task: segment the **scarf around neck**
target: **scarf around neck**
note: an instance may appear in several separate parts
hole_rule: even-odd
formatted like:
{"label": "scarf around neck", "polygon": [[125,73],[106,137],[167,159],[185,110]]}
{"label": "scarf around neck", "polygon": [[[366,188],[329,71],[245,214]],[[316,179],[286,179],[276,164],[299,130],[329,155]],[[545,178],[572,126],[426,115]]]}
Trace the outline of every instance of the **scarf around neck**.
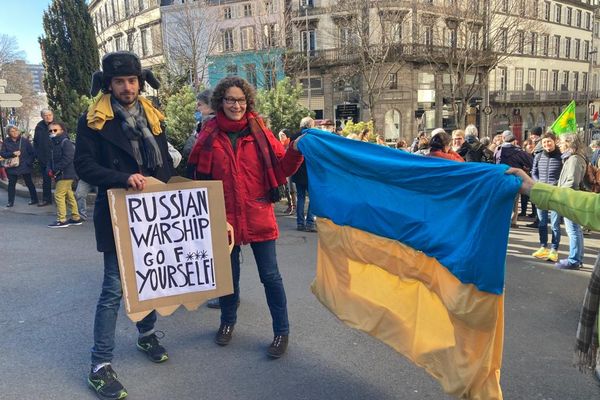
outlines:
{"label": "scarf around neck", "polygon": [[134,106],[128,110],[115,99],[111,97],[111,104],[116,116],[121,120],[121,128],[131,144],[134,156],[138,165],[143,166],[150,170],[154,170],[158,167],[162,167],[163,162],[160,150],[152,133],[148,127],[148,122],[144,111],[139,101]]}
{"label": "scarf around neck", "polygon": [[286,183],[286,178],[279,167],[279,161],[267,139],[267,134],[270,133],[261,118],[254,112],[247,112],[240,121],[235,121],[229,120],[222,111],[219,111],[214,120],[209,122],[203,127],[201,132],[189,158],[188,164],[194,167],[194,176],[211,179],[213,142],[218,134],[237,133],[249,129],[249,134],[253,136],[256,144],[258,156],[264,170],[265,176],[265,191],[269,193],[269,197],[271,201],[278,201],[279,197],[279,192],[278,187]]}

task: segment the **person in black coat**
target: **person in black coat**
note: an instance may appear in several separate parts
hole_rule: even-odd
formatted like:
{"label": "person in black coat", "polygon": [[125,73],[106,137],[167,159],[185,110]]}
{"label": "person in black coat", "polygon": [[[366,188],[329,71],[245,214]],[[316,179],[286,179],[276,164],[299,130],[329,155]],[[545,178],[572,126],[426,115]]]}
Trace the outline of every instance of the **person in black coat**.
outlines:
{"label": "person in black coat", "polygon": [[[96,311],[94,326],[94,344],[91,357],[92,365],[88,380],[89,387],[102,398],[117,399],[127,396],[127,392],[117,378],[111,364],[115,342],[115,327],[122,293],[120,275],[106,190],[113,188],[128,188],[134,190],[143,190],[150,175],[166,183],[174,172],[168,151],[166,133],[160,121],[164,118],[151,102],[139,95],[146,81],[155,89],[160,85],[149,70],[142,70],[139,58],[133,53],[121,51],[107,54],[102,59],[102,72],[93,73],[92,96],[102,89],[103,94],[78,121],[75,157],[75,168],[79,177],[90,184],[98,187],[94,216],[97,250],[104,253],[104,282]],[[168,354],[153,331],[157,314],[153,311],[136,324],[139,332],[137,348],[145,353],[151,361],[158,363],[168,360]],[[105,118],[107,111],[114,114],[114,119]]]}
{"label": "person in black coat", "polygon": [[[296,205],[297,230],[302,231],[316,232],[315,223],[315,216],[312,214],[309,201],[306,213],[305,212],[305,200],[308,193],[308,177],[305,160],[301,165],[296,172],[291,178],[291,181],[295,183],[297,196]],[[314,121],[311,117],[306,117],[301,120],[300,127],[301,131],[292,136],[290,140],[295,140],[302,134],[302,130],[312,128],[314,127]]]}
{"label": "person in black coat", "polygon": [[13,125],[8,125],[7,130],[8,136],[2,145],[0,152],[1,158],[9,159],[17,157],[19,160],[19,165],[15,167],[8,167],[5,169],[9,179],[8,190],[8,202],[6,207],[13,207],[16,191],[16,185],[19,176],[22,176],[25,183],[28,188],[30,196],[30,200],[29,205],[38,204],[38,199],[37,192],[33,183],[31,175],[35,154],[34,150],[28,139],[22,137],[17,127]]}
{"label": "person in black coat", "polygon": [[47,162],[49,161],[51,144],[49,133],[49,125],[54,119],[54,115],[52,111],[48,109],[42,109],[41,114],[42,120],[38,122],[35,128],[33,141],[33,145],[39,165],[41,175],[43,180],[42,187],[42,200],[38,205],[43,207],[52,203],[51,178],[46,174],[47,168]]}

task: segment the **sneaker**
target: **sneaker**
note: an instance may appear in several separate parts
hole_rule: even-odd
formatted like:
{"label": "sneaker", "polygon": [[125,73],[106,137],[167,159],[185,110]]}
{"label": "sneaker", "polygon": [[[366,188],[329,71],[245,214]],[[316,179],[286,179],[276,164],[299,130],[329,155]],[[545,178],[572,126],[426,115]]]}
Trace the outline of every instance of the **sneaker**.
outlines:
{"label": "sneaker", "polygon": [[76,226],[81,225],[83,224],[83,220],[81,218],[77,220],[71,219],[70,219],[67,221],[68,225],[72,225]]}
{"label": "sneaker", "polygon": [[161,363],[167,361],[169,357],[164,347],[160,345],[156,333],[149,334],[150,335],[139,338],[137,342],[137,346],[138,350],[144,352],[151,361],[157,363]]}
{"label": "sneaker", "polygon": [[297,225],[297,231],[306,231],[306,229],[304,225]]}
{"label": "sneaker", "polygon": [[558,260],[558,254],[557,250],[553,249],[551,249],[548,254],[547,259],[549,261],[555,262],[555,264]]}
{"label": "sneaker", "polygon": [[70,224],[66,221],[58,221],[58,220],[48,225],[49,228],[62,228],[70,226],[68,225]]}
{"label": "sneaker", "polygon": [[221,346],[225,346],[228,345],[232,338],[232,334],[234,329],[234,325],[226,324],[221,324],[219,329],[216,335],[215,340],[216,343]]}
{"label": "sneaker", "polygon": [[98,397],[105,400],[122,399],[126,398],[128,394],[126,390],[120,382],[118,381],[116,372],[111,368],[113,367],[109,364],[99,369],[97,372],[93,372],[93,366],[88,378],[88,386],[93,390],[94,390]]}
{"label": "sneaker", "polygon": [[267,351],[267,355],[272,358],[279,358],[284,355],[287,349],[288,345],[288,335],[276,335],[273,341],[269,347]]}
{"label": "sneaker", "polygon": [[540,259],[547,260],[550,252],[550,250],[543,246],[533,253],[532,254],[533,257]]}
{"label": "sneaker", "polygon": [[582,263],[577,263],[573,264],[568,261],[568,259],[565,259],[561,260],[555,264],[555,268],[562,270],[578,270],[582,267]]}
{"label": "sneaker", "polygon": [[14,206],[14,204],[13,203],[9,203],[8,204],[7,203],[5,207],[7,208],[10,208]]}

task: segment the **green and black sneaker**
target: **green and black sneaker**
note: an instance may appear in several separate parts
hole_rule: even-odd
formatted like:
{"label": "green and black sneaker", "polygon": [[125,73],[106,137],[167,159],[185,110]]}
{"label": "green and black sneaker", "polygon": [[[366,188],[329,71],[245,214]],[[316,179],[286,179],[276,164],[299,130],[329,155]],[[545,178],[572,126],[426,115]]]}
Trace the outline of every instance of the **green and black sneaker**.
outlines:
{"label": "green and black sneaker", "polygon": [[164,347],[160,345],[157,335],[153,332],[152,334],[138,339],[137,343],[137,347],[140,351],[144,352],[151,361],[157,363],[161,363],[167,361],[169,357]]}
{"label": "green and black sneaker", "polygon": [[127,391],[119,381],[118,381],[116,372],[112,368],[109,363],[101,368],[97,372],[93,372],[93,366],[88,378],[88,384],[91,389],[94,390],[99,398],[105,400],[112,400],[125,399],[128,395]]}

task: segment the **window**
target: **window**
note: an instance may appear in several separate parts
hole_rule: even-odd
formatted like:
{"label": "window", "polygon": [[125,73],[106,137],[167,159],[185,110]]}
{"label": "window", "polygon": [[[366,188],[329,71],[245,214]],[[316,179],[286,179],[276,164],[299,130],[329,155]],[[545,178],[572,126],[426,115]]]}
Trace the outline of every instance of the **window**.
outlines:
{"label": "window", "polygon": [[479,36],[478,32],[471,32],[470,36],[470,40],[469,47],[472,49],[478,49],[479,47]]}
{"label": "window", "polygon": [[240,29],[241,39],[241,49],[244,50],[251,50],[255,49],[255,40],[254,27],[250,26],[249,27],[245,27]]}
{"label": "window", "polygon": [[499,67],[501,68],[498,68],[499,88],[502,91],[507,91],[507,86],[508,88],[507,82],[508,78],[507,73],[507,68],[503,67]]}
{"label": "window", "polygon": [[515,75],[514,90],[517,91],[522,91],[523,89],[523,74],[524,72],[522,68],[516,68],[515,71]]}
{"label": "window", "polygon": [[131,31],[127,33],[127,45],[128,51],[133,52],[134,52],[134,31]]}
{"label": "window", "polygon": [[576,39],[574,42],[574,58],[578,60],[580,59],[580,39]]}
{"label": "window", "polygon": [[535,69],[528,69],[528,73],[527,82],[532,88],[535,88],[536,84],[536,75],[537,70]]}
{"label": "window", "polygon": [[555,4],[555,22],[559,23],[561,22],[562,6],[559,4]]}
{"label": "window", "polygon": [[592,29],[591,28],[591,15],[590,13],[586,13],[585,20],[585,28],[588,30]]}
{"label": "window", "polygon": [[569,80],[569,71],[563,71],[563,78],[561,90],[563,90],[563,88],[566,90],[568,90]]}
{"label": "window", "polygon": [[346,27],[340,27],[339,32],[339,47],[341,48],[345,48],[349,47],[353,44],[352,37],[352,33],[350,28]]}
{"label": "window", "polygon": [[226,72],[228,76],[230,76],[237,75],[238,71],[237,65],[233,64],[226,66]]}
{"label": "window", "polygon": [[559,90],[559,71],[557,70],[553,70],[552,73],[552,88],[551,90],[556,92],[557,91]]}
{"label": "window", "polygon": [[402,24],[399,22],[388,22],[389,29],[389,34],[391,43],[401,43],[402,41]]}
{"label": "window", "polygon": [[277,47],[278,43],[277,38],[278,27],[277,24],[271,24],[269,25],[264,25],[263,28],[263,47],[267,48],[272,47]]}
{"label": "window", "polygon": [[312,55],[312,52],[317,49],[316,48],[316,34],[315,30],[307,30],[309,31],[303,30],[305,31],[301,31],[301,50],[305,52],[309,51],[310,50]]}
{"label": "window", "polygon": [[537,33],[533,32],[531,32],[531,36],[529,49],[529,53],[532,55],[537,55]]}
{"label": "window", "polygon": [[108,3],[105,3],[104,6],[104,11],[106,26],[108,27],[110,24],[109,20]]}
{"label": "window", "polygon": [[265,10],[267,14],[272,14],[276,12],[276,1],[274,0],[265,0],[264,3]]}
{"label": "window", "polygon": [[507,28],[506,30],[505,28],[500,31],[500,38],[499,43],[500,41],[499,50],[501,52],[506,52],[508,47],[508,37]]}
{"label": "window", "polygon": [[256,87],[257,85],[257,78],[256,65],[254,64],[246,64],[244,67],[246,75],[246,79],[252,86]]}
{"label": "window", "polygon": [[300,7],[302,8],[306,7],[310,7],[310,8],[314,7],[314,1],[312,0],[300,0]]}
{"label": "window", "polygon": [[243,11],[244,17],[250,17],[253,15],[252,10],[252,4],[244,4],[243,7]]}
{"label": "window", "polygon": [[565,40],[565,58],[570,58],[570,52],[571,42],[571,38],[566,37]]}
{"label": "window", "polygon": [[586,40],[584,41],[583,56],[583,57],[585,61],[589,61],[590,41]]}
{"label": "window", "polygon": [[578,91],[579,89],[579,73],[577,72],[573,72],[572,77],[572,85],[570,89],[570,90],[574,91]]}
{"label": "window", "polygon": [[505,13],[508,13],[509,5],[509,0],[502,0],[501,7],[501,11]]}
{"label": "window", "polygon": [[517,44],[517,53],[522,54],[524,53],[524,31],[518,31],[517,36],[518,43]]}
{"label": "window", "polygon": [[577,27],[581,27],[582,17],[582,11],[580,10],[576,10],[576,25]]}
{"label": "window", "polygon": [[234,50],[234,42],[233,29],[227,29],[222,32],[222,46],[223,52],[230,52]]}
{"label": "window", "polygon": [[150,51],[149,38],[149,29],[145,28],[140,30],[141,37],[142,51],[142,56],[146,56],[149,55]]}
{"label": "window", "polygon": [[584,72],[582,74],[581,90],[583,91],[587,91],[588,89],[588,73]]}
{"label": "window", "polygon": [[122,37],[120,36],[116,36],[115,39],[115,49],[116,51],[120,51],[123,50],[122,45]]}
{"label": "window", "polygon": [[224,7],[223,12],[223,18],[226,19],[232,19],[232,8],[230,7]]}
{"label": "window", "polygon": [[[318,89],[322,89],[322,80],[319,76],[319,78],[311,78],[310,81],[310,89],[313,90]],[[306,78],[301,78],[299,81],[305,91],[308,89],[308,79]],[[339,89],[343,90],[344,85]]]}
{"label": "window", "polygon": [[424,29],[424,44],[428,46],[433,46],[433,27],[431,26],[426,26]]}
{"label": "window", "polygon": [[542,36],[542,55],[544,56],[548,56],[549,54],[549,35],[545,34],[543,35]]}
{"label": "window", "polygon": [[388,87],[391,89],[397,89],[398,87],[398,78],[397,73],[389,73],[388,76]]}
{"label": "window", "polygon": [[458,41],[457,30],[455,29],[451,29],[449,30],[448,31],[448,41],[447,45],[452,48],[456,48],[457,46],[457,39]]}
{"label": "window", "polygon": [[128,17],[131,15],[131,9],[130,0],[124,0],[124,4],[125,16]]}
{"label": "window", "polygon": [[263,65],[264,69],[264,75],[265,89],[269,90],[273,89],[276,85],[276,71],[275,64],[273,63],[266,63]]}
{"label": "window", "polygon": [[551,11],[551,5],[549,1],[546,1],[544,4],[544,20],[549,21],[550,21]]}
{"label": "window", "polygon": [[548,90],[548,70],[541,70],[540,73],[540,80],[539,87],[540,91],[544,92]]}
{"label": "window", "polygon": [[572,9],[571,7],[567,7],[566,10],[566,24],[570,26],[572,21]]}
{"label": "window", "polygon": [[138,3],[139,11],[142,11],[146,9],[147,8],[145,0],[138,0]]}
{"label": "window", "polygon": [[118,20],[117,11],[115,4],[115,0],[111,0],[111,4],[112,18],[113,22]]}
{"label": "window", "polygon": [[554,56],[558,58],[560,57],[560,46],[561,38],[559,35],[555,35],[554,38]]}

